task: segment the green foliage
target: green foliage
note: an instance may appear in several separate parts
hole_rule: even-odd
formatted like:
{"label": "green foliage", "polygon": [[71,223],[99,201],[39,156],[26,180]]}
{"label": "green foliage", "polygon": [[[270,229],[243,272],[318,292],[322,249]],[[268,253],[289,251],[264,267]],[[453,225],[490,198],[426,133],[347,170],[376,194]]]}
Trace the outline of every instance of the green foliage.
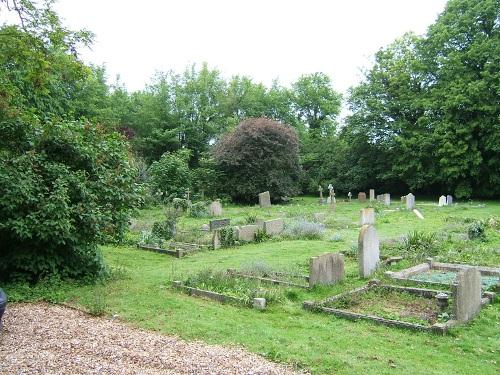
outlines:
{"label": "green foliage", "polygon": [[477,239],[482,240],[486,239],[485,228],[486,227],[485,222],[477,220],[479,221],[474,221],[467,229],[467,233],[469,240],[473,240]]}
{"label": "green foliage", "polygon": [[413,231],[404,237],[402,246],[406,257],[411,259],[420,260],[437,255],[439,250],[439,245],[435,233],[427,233],[420,231]]}
{"label": "green foliage", "polygon": [[190,201],[186,200],[188,199],[178,198],[174,198],[172,201],[172,207],[176,209],[177,211],[181,211],[185,212],[189,210],[190,205]]}
{"label": "green foliage", "polygon": [[255,241],[256,243],[260,243],[268,240],[271,239],[271,236],[266,233],[263,229],[258,229],[256,233],[255,234]]}
{"label": "green foliage", "polygon": [[191,204],[189,210],[189,216],[192,217],[197,218],[208,217],[209,215],[208,210],[208,206],[207,202],[203,201],[202,201]]}
{"label": "green foliage", "polygon": [[234,229],[233,227],[228,226],[219,229],[221,247],[225,248],[234,246],[237,244],[237,240]]}
{"label": "green foliage", "polygon": [[154,237],[159,238],[166,240],[168,240],[174,237],[176,232],[176,220],[174,219],[169,219],[161,221],[158,222],[154,222],[152,228],[151,233]]}
{"label": "green foliage", "polygon": [[296,239],[301,239],[314,240],[321,239],[325,231],[325,225],[320,223],[310,222],[304,219],[299,219],[286,226],[284,234],[287,238]]}
{"label": "green foliage", "polygon": [[153,192],[161,192],[162,194],[163,200],[167,201],[184,196],[191,183],[191,176],[188,163],[190,154],[189,150],[181,150],[179,151],[170,153],[170,152],[165,153],[158,161],[153,162],[148,171],[150,178],[151,187]]}
{"label": "green foliage", "polygon": [[278,200],[282,197],[295,195],[298,191],[297,181],[299,175],[298,140],[296,132],[288,126],[263,118],[245,120],[234,130],[226,135],[216,146],[214,152],[214,157],[220,172],[220,190],[230,195],[234,201],[249,202],[256,202],[258,193],[269,190],[272,200]]}

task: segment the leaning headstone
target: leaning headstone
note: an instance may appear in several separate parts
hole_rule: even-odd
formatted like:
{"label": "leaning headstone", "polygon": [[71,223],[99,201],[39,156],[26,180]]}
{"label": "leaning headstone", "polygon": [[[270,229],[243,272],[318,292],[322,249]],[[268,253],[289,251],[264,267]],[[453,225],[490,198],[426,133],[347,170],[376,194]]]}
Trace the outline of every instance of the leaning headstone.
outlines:
{"label": "leaning headstone", "polygon": [[459,272],[456,279],[457,283],[454,287],[454,309],[455,319],[461,322],[465,322],[473,318],[481,310],[481,276],[480,271],[474,268],[469,268]]}
{"label": "leaning headstone", "polygon": [[325,213],[313,213],[313,220],[316,222],[322,222],[324,221],[326,217]]}
{"label": "leaning headstone", "polygon": [[273,220],[265,221],[264,224],[264,230],[266,234],[271,235],[277,235],[282,233],[284,229],[284,221],[281,219],[275,219]]}
{"label": "leaning headstone", "polygon": [[391,202],[390,195],[389,193],[385,193],[384,195],[383,193],[383,202],[386,206],[390,206]]}
{"label": "leaning headstone", "polygon": [[424,217],[420,211],[416,209],[413,209],[413,211],[418,218],[422,220],[424,220]]}
{"label": "leaning headstone", "polygon": [[409,193],[406,197],[406,209],[411,210],[413,210],[415,206],[415,196],[411,193]]}
{"label": "leaning headstone", "polygon": [[452,205],[453,201],[453,197],[451,195],[447,195],[446,200],[446,204],[448,205]]}
{"label": "leaning headstone", "polygon": [[259,230],[259,226],[257,225],[243,225],[245,226],[241,226],[237,227],[236,232],[236,237],[237,237],[239,241],[244,241],[248,242],[253,241],[255,240],[255,236],[258,230]]}
{"label": "leaning headstone", "polygon": [[220,234],[219,230],[215,230],[213,233],[212,243],[214,251],[222,247],[221,246]]}
{"label": "leaning headstone", "polygon": [[228,218],[224,219],[220,219],[210,220],[209,225],[210,231],[212,231],[221,228],[230,224],[230,219]]}
{"label": "leaning headstone", "polygon": [[362,203],[366,202],[366,193],[364,192],[359,192],[358,195],[358,200],[361,204]]}
{"label": "leaning headstone", "polygon": [[443,194],[442,196],[440,196],[438,204],[438,206],[445,206],[447,203],[446,198]]}
{"label": "leaning headstone", "polygon": [[375,212],[374,208],[365,208],[360,210],[360,224],[363,225],[367,225],[365,224],[371,225],[375,224]]}
{"label": "leaning headstone", "polygon": [[317,284],[327,285],[332,284],[343,279],[344,277],[344,258],[343,254],[333,253],[325,254],[319,256],[310,258],[309,275],[309,286],[311,287]]}
{"label": "leaning headstone", "polygon": [[370,202],[374,201],[375,199],[375,191],[374,189],[370,189],[369,192],[369,198]]}
{"label": "leaning headstone", "polygon": [[259,196],[259,203],[260,207],[269,207],[271,206],[270,195],[269,191],[268,191],[261,193],[257,196]]}
{"label": "leaning headstone", "polygon": [[360,231],[358,241],[358,252],[359,272],[361,277],[365,278],[370,276],[376,269],[378,265],[380,259],[379,258],[380,254],[379,249],[379,241],[377,233],[374,227],[370,225],[363,225]]}
{"label": "leaning headstone", "polygon": [[208,209],[210,217],[211,216],[222,216],[222,206],[220,201],[219,200],[215,200],[217,201],[214,201],[210,204]]}

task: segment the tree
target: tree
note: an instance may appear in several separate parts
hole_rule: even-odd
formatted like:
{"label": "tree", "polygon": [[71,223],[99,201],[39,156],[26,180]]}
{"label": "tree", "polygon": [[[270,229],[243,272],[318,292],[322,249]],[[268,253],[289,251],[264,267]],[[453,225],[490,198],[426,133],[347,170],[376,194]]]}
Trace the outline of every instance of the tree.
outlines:
{"label": "tree", "polygon": [[295,130],[289,126],[264,118],[251,118],[243,121],[232,131],[224,136],[214,148],[214,159],[220,175],[220,186],[221,191],[231,196],[233,200],[250,203],[256,201],[258,193],[269,190],[273,200],[278,200],[285,196],[292,196],[298,194],[298,180],[300,171],[298,153],[298,138]]}
{"label": "tree", "polygon": [[161,194],[164,200],[170,200],[174,198],[178,198],[183,197],[186,191],[191,186],[191,173],[189,167],[190,151],[186,149],[175,152],[167,152],[157,161],[153,162],[148,171],[150,178],[151,187],[154,194],[155,193]]}

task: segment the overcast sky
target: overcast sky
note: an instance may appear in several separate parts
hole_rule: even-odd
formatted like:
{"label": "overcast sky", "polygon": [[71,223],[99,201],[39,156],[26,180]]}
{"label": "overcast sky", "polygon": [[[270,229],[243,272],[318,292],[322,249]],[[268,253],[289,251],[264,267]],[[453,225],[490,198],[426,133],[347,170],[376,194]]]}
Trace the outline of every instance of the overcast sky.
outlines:
{"label": "overcast sky", "polygon": [[105,64],[111,82],[118,73],[129,90],[142,89],[149,81],[156,70],[181,72],[188,65],[205,61],[212,67],[220,70],[225,78],[237,74],[247,75],[269,86],[273,78],[279,78],[281,83],[287,85],[303,74],[322,71],[332,78],[334,88],[342,92],[360,80],[361,70],[370,66],[374,52],[408,31],[424,34],[427,28],[443,10],[446,2],[442,0],[310,0],[306,1],[276,0],[184,0],[180,1],[126,0],[59,0],[56,7],[65,24],[73,29],[86,28],[94,32],[96,37],[92,50],[83,52],[82,56],[88,63]]}

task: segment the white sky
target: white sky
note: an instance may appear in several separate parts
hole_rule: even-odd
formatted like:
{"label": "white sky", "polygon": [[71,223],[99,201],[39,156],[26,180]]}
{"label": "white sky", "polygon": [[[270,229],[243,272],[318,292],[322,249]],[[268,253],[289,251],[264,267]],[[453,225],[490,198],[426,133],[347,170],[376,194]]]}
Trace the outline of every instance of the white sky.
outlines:
{"label": "white sky", "polygon": [[359,81],[361,69],[368,68],[376,51],[409,30],[422,35],[444,8],[446,0],[311,0],[307,1],[283,0],[170,0],[59,0],[56,9],[66,25],[73,29],[86,28],[97,34],[92,51],[85,51],[82,55],[86,61],[105,65],[111,82],[118,73],[129,90],[141,89],[148,83],[156,70],[182,72],[189,64],[207,62],[211,67],[219,69],[226,78],[234,74],[248,75],[256,81],[269,85],[273,78],[279,78],[281,83],[287,85],[303,74],[322,71],[332,78],[334,88],[342,92]]}

